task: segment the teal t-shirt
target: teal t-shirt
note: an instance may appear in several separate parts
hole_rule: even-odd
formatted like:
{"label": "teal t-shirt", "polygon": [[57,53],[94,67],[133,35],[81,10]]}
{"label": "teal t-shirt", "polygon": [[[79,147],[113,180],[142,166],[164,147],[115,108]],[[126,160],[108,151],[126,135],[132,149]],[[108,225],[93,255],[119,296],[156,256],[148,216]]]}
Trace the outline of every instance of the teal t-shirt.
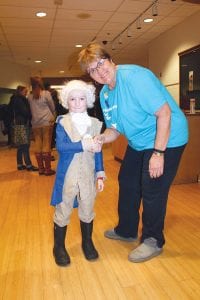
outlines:
{"label": "teal t-shirt", "polygon": [[171,109],[171,121],[170,134],[167,147],[177,147],[186,144],[188,140],[188,125],[185,116],[175,101],[167,90],[160,81],[150,70],[140,66],[134,65],[118,65],[116,75],[116,84],[114,89],[110,90],[108,86],[104,85],[100,93],[100,101],[106,125],[109,128],[113,127],[127,138],[129,145],[134,149],[139,151],[141,150],[154,148],[154,144],[156,135],[156,120],[155,112],[159,110],[159,108],[167,102]]}

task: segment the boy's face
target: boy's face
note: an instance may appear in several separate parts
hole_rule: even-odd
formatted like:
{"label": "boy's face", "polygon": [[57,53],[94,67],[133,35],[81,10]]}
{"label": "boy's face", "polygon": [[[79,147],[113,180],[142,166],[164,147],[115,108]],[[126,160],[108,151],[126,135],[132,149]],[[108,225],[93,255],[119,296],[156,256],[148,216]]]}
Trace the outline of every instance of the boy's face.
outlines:
{"label": "boy's face", "polygon": [[68,101],[68,107],[70,112],[79,113],[85,112],[87,109],[87,102],[85,92],[78,90],[74,90],[69,94]]}

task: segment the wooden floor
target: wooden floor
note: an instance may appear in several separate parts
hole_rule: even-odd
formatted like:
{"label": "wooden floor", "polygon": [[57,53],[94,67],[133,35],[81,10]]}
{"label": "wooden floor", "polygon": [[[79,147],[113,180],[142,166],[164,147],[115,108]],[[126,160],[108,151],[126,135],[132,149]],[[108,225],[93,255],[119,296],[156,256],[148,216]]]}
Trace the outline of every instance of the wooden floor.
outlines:
{"label": "wooden floor", "polygon": [[[195,299],[200,299],[200,184],[174,185],[170,191],[165,233],[167,242],[162,255],[147,262],[138,264],[131,263],[127,259],[128,254],[137,244],[109,240],[103,237],[104,230],[113,227],[117,221],[117,196],[118,192],[117,177],[119,163],[114,160],[108,147],[104,151],[107,178],[105,190],[97,196],[96,209],[96,216],[93,237],[101,258],[95,262],[89,262],[84,259],[80,246],[81,240],[77,210],[74,210],[69,227],[66,243],[72,261],[70,266],[66,268],[61,268],[55,265],[52,255],[53,236],[52,231],[52,224],[53,208],[49,204],[54,177],[47,177],[25,171],[16,171],[15,150],[1,147],[0,152],[0,274],[0,300],[69,300],[78,299],[97,300],[112,299],[157,300],[170,299],[174,300]],[[52,165],[56,168],[56,161]]]}

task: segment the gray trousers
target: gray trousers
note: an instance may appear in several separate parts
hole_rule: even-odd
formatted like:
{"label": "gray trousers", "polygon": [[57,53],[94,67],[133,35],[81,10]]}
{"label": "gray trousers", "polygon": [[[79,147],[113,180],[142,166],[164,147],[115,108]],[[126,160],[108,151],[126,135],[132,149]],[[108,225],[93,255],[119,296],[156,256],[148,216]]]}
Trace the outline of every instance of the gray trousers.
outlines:
{"label": "gray trousers", "polygon": [[72,212],[73,208],[74,199],[77,195],[78,204],[78,213],[80,220],[84,222],[89,223],[94,219],[95,215],[94,210],[94,206],[96,194],[96,187],[95,183],[96,181],[94,167],[94,158],[92,153],[87,153],[82,152],[75,155],[66,173],[65,178],[63,189],[63,200],[60,204],[56,205],[54,217],[54,221],[58,226],[62,227],[69,224],[70,220],[70,216]]}

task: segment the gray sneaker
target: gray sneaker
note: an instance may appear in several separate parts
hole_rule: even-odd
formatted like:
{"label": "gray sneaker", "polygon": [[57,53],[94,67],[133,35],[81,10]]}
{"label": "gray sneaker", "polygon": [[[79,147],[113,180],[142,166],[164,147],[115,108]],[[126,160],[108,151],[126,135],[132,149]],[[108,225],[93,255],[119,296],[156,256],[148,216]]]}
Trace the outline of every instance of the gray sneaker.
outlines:
{"label": "gray sneaker", "polygon": [[105,230],[104,235],[105,237],[111,239],[123,241],[128,242],[132,242],[137,241],[137,237],[134,238],[130,237],[129,238],[123,237],[117,234],[114,230],[115,229],[111,229],[106,231]]}
{"label": "gray sneaker", "polygon": [[129,261],[137,263],[139,262],[143,262],[149,260],[154,257],[157,256],[162,253],[163,249],[164,248],[160,248],[157,246],[157,242],[156,239],[152,238],[147,238],[149,239],[145,239],[143,243],[142,243],[130,253],[128,257]]}

